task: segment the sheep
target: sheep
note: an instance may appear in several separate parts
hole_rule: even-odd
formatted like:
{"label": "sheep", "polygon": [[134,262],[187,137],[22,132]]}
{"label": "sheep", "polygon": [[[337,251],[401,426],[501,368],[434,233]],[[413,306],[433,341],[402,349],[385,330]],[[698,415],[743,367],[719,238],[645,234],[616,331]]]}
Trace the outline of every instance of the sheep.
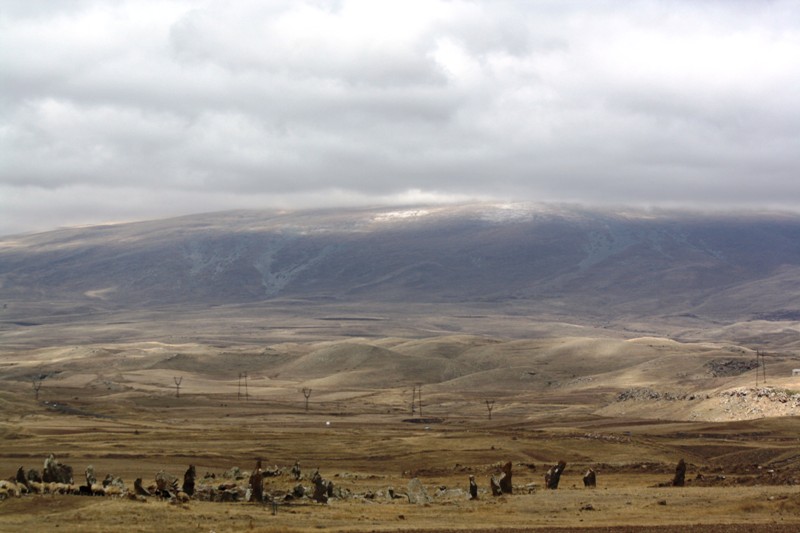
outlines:
{"label": "sheep", "polygon": [[45,494],[45,483],[37,481],[29,481],[30,492],[34,494]]}
{"label": "sheep", "polygon": [[119,496],[123,495],[123,489],[118,486],[114,485],[109,485],[103,488],[105,496]]}
{"label": "sheep", "polygon": [[21,492],[19,486],[16,482],[12,481],[4,480],[0,480],[0,489],[5,495],[2,499],[9,497],[21,497]]}

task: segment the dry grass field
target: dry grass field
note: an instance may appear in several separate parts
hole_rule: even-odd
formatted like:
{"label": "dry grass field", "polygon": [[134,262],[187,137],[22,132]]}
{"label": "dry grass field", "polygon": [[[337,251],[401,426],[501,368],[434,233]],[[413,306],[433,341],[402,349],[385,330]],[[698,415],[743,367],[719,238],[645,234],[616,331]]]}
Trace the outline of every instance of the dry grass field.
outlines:
{"label": "dry grass field", "polygon": [[[0,393],[0,474],[11,479],[19,467],[40,469],[49,453],[74,468],[75,485],[83,484],[84,468],[93,464],[99,480],[109,473],[121,477],[130,490],[136,477],[151,485],[161,469],[181,478],[190,463],[196,466],[199,487],[223,484],[223,474],[235,466],[248,473],[260,458],[266,468],[280,467],[283,474],[265,479],[265,493],[279,504],[191,500],[180,504],[151,496],[140,502],[124,497],[30,494],[0,501],[0,531],[262,531],[418,531],[499,530],[692,531],[795,531],[800,529],[800,420],[794,415],[792,357],[770,360],[770,394],[757,395],[754,369],[719,377],[709,371],[711,361],[752,361],[751,350],[726,344],[680,343],[666,339],[559,336],[509,340],[482,336],[454,335],[425,338],[342,338],[326,341],[247,343],[136,342],[17,348],[0,353],[3,387]],[[284,499],[299,482],[309,489],[316,468],[325,479],[333,481],[336,496],[323,505],[308,498]],[[492,497],[488,481],[505,461],[512,461],[514,494]],[[561,459],[568,464],[557,490],[544,489],[544,472]],[[680,458],[688,463],[686,487],[668,487]],[[589,466],[597,471],[598,487],[583,487],[582,475]],[[468,499],[468,475],[479,481],[479,500]],[[422,410],[411,411],[412,391],[421,385]],[[299,460],[305,477],[296,482],[288,471]],[[416,483],[422,484],[426,498],[413,504]],[[37,402],[30,379],[42,378]],[[622,399],[621,391],[651,391]],[[302,388],[311,389],[307,412]],[[486,400],[495,401],[490,420]]]}

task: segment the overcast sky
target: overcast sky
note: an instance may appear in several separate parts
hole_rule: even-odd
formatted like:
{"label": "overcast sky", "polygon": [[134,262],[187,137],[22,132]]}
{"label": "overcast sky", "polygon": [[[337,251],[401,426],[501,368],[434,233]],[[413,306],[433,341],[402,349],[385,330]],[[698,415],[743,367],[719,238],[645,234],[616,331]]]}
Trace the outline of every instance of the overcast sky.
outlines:
{"label": "overcast sky", "polygon": [[244,207],[304,207],[495,199],[580,203],[800,209],[800,3],[775,1],[393,1],[224,1],[220,0],[162,1],[0,0],[0,234],[45,230],[59,226],[143,219]]}

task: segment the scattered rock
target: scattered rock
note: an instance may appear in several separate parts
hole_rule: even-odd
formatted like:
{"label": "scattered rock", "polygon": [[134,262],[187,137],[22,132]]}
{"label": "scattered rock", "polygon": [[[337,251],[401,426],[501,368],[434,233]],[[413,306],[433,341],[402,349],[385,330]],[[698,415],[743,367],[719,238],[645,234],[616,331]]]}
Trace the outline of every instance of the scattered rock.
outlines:
{"label": "scattered rock", "polygon": [[726,377],[737,376],[759,367],[759,362],[755,359],[743,360],[745,359],[721,359],[710,361],[704,365],[713,377]]}
{"label": "scattered rock", "polygon": [[242,480],[248,477],[246,474],[241,471],[239,467],[235,466],[223,473],[223,478],[229,479]]}

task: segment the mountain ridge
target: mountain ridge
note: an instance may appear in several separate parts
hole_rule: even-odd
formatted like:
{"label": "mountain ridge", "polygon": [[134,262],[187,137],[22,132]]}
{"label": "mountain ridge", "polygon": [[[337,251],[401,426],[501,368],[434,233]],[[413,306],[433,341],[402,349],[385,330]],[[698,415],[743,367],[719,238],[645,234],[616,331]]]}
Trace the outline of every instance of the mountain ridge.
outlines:
{"label": "mountain ridge", "polygon": [[7,303],[25,305],[33,303],[68,304],[73,309],[148,309],[166,306],[198,306],[243,305],[282,301],[358,304],[414,305],[512,306],[522,313],[547,314],[599,322],[635,318],[702,320],[708,322],[796,319],[800,312],[800,216],[784,213],[701,213],[685,211],[605,210],[580,207],[521,204],[461,204],[453,206],[423,206],[295,211],[237,211],[197,215],[154,221],[69,229],[0,238],[0,298]]}

